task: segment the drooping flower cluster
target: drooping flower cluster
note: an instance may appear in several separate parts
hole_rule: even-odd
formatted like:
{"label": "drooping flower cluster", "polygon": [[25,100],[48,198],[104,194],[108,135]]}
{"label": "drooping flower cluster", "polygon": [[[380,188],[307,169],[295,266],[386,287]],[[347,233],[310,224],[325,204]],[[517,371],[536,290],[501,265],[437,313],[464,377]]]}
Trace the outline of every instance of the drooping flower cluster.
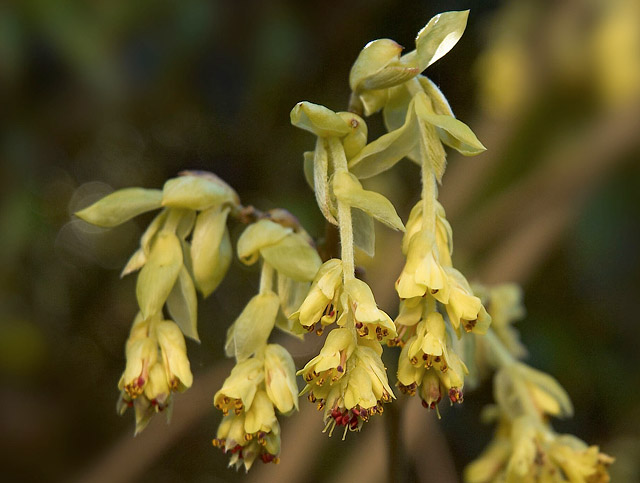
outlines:
{"label": "drooping flower cluster", "polygon": [[223,419],[218,429],[217,436],[213,441],[214,445],[232,454],[228,465],[238,468],[243,464],[247,472],[258,456],[264,463],[273,462],[277,463],[280,450],[280,428],[275,413],[276,407],[281,414],[288,414],[298,407],[298,390],[295,378],[295,366],[290,354],[281,345],[269,344],[264,347],[254,356],[236,364],[231,373],[214,397],[214,406],[223,412]]}
{"label": "drooping flower cluster", "polygon": [[[122,272],[122,277],[140,269],[137,281],[136,294],[140,312],[134,322],[125,350],[127,365],[119,384],[121,392],[118,409],[121,414],[130,406],[134,406],[136,418],[136,433],[144,429],[152,415],[167,408],[172,402],[171,393],[184,391],[191,385],[192,379],[183,335],[198,341],[197,322],[197,289],[206,297],[216,289],[226,273],[231,259],[231,246],[226,222],[229,212],[240,204],[237,195],[228,185],[211,173],[187,172],[181,176],[167,181],[162,190],[130,188],[117,191],[75,214],[82,219],[97,226],[114,227],[146,211],[162,209],[142,235],[139,249],[133,254]],[[165,305],[174,321],[164,320],[162,312]]]}
{"label": "drooping flower cluster", "polygon": [[373,217],[398,231],[405,229],[389,200],[378,193],[364,189],[356,177],[348,171],[348,161],[366,145],[367,126],[360,117],[351,113],[335,113],[324,107],[306,102],[298,104],[292,111],[291,118],[293,124],[316,135],[316,148],[313,155],[305,156],[306,171],[312,173],[310,183],[314,189],[319,206],[327,221],[338,225],[341,243],[341,259],[330,259],[317,272],[309,292],[299,309],[290,316],[307,330],[322,334],[325,328],[337,324],[329,333],[320,354],[312,359],[298,374],[303,374],[306,386],[302,392],[324,412],[325,430],[331,435],[336,426],[344,428],[343,439],[349,431],[359,431],[371,415],[383,413],[383,403],[390,402],[394,396],[387,379],[386,370],[381,359],[382,344],[397,337],[394,323],[386,313],[378,308],[371,290],[365,282],[355,278],[354,255],[354,242],[369,253],[373,253]]}
{"label": "drooping flower cluster", "polygon": [[465,481],[472,483],[487,483],[495,481],[538,481],[561,482],[572,481],[609,482],[607,466],[613,462],[612,457],[600,452],[598,446],[588,446],[581,440],[571,435],[555,433],[549,422],[550,417],[568,417],[572,415],[573,409],[569,396],[554,378],[517,360],[524,355],[524,347],[519,343],[517,331],[509,325],[524,314],[520,291],[514,285],[506,284],[493,287],[476,286],[476,291],[487,305],[495,324],[486,336],[475,340],[476,364],[481,372],[485,373],[492,369],[496,370],[494,378],[494,396],[496,404],[484,409],[485,420],[498,422],[493,440],[478,458],[465,469]]}
{"label": "drooping flower cluster", "polygon": [[[248,226],[238,240],[238,256],[243,263],[250,265],[262,258],[262,269],[259,293],[252,298],[227,332],[225,350],[228,357],[235,357],[236,365],[214,398],[214,404],[224,415],[212,444],[231,454],[229,465],[238,469],[241,465],[248,471],[258,457],[266,463],[279,461],[280,443],[280,428],[275,411],[286,415],[298,408],[298,389],[295,378],[295,365],[289,352],[280,345],[266,343],[275,326],[293,334],[300,333],[287,317],[291,312],[291,306],[299,303],[298,294],[306,292],[321,263],[320,259],[305,232],[299,227],[289,227],[265,218]],[[274,289],[276,273],[278,278],[276,293]]]}
{"label": "drooping flower cluster", "polygon": [[367,178],[389,169],[405,156],[421,167],[422,195],[410,215],[403,241],[403,252],[408,259],[396,283],[396,288],[402,303],[396,323],[399,337],[392,342],[403,347],[399,362],[398,383],[401,390],[412,395],[419,391],[426,407],[434,408],[444,394],[453,402],[461,402],[466,366],[454,349],[452,337],[460,338],[464,332],[485,333],[491,321],[480,299],[474,295],[464,275],[451,265],[452,233],[443,208],[437,201],[437,183],[441,182],[446,163],[445,143],[465,155],[476,155],[485,149],[468,127],[456,119],[444,96],[434,84],[420,73],[450,50],[457,42],[465,29],[468,12],[447,12],[433,18],[417,36],[415,50],[401,56],[401,47],[390,39],[384,39],[369,43],[360,54],[351,71],[352,107],[369,115],[381,109],[388,133],[363,148],[348,164],[352,173],[361,178]]}

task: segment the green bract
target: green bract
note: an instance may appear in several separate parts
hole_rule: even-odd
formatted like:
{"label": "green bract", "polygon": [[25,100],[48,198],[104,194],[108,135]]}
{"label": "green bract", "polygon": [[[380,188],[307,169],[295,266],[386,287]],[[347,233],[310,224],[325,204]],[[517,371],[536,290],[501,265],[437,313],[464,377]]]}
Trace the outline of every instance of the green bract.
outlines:
{"label": "green bract", "polygon": [[107,227],[113,227],[125,222],[138,215],[161,207],[162,193],[160,190],[154,190],[139,188],[126,188],[110,194],[88,207],[74,214],[85,221],[98,226]]}

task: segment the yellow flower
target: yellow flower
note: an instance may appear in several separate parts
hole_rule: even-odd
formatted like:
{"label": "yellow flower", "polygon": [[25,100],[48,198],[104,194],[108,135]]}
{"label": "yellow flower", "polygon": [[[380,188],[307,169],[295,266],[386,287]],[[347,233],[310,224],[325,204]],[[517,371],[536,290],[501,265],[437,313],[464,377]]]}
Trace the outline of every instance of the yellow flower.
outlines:
{"label": "yellow flower", "polygon": [[161,352],[164,368],[168,382],[172,390],[182,392],[192,385],[193,379],[188,358],[186,354],[186,346],[183,334],[179,328],[174,322],[165,320],[158,323],[155,330],[158,343]]}
{"label": "yellow flower", "polygon": [[428,292],[441,303],[448,303],[449,293],[448,277],[440,261],[440,257],[434,234],[421,230],[410,239],[407,251],[407,260],[401,274],[396,282],[396,289],[401,299],[423,296]]}
{"label": "yellow flower", "polygon": [[236,364],[225,381],[221,389],[217,391],[214,397],[214,404],[216,408],[222,411],[225,416],[231,411],[240,414],[245,408],[249,408],[252,404],[258,387],[264,379],[264,365],[262,360],[257,358],[250,358]]}
{"label": "yellow flower", "polygon": [[266,392],[273,403],[278,410],[283,413],[290,413],[294,408],[298,410],[298,388],[296,383],[295,368],[294,362],[289,352],[282,346],[275,344],[271,344],[266,347],[264,355],[264,368]]}
{"label": "yellow flower", "polygon": [[458,331],[461,324],[466,332],[473,332],[479,334],[485,334],[491,322],[491,318],[484,307],[481,300],[474,295],[465,277],[457,270],[452,267],[447,267],[446,272],[450,289],[449,299],[446,305],[446,310],[450,321],[453,327]]}
{"label": "yellow flower", "polygon": [[358,279],[351,279],[345,283],[345,290],[348,295],[355,326],[358,332],[358,335],[364,338],[383,342],[396,337],[396,332],[395,325],[388,315],[377,307],[373,294],[366,283]]}
{"label": "yellow flower", "polygon": [[320,322],[321,327],[329,325],[335,321],[337,316],[337,312],[340,306],[339,301],[342,288],[342,261],[337,259],[331,259],[324,263],[320,268],[314,279],[308,294],[297,312],[293,313],[290,317],[299,319],[301,325],[310,331],[314,330],[315,324]]}
{"label": "yellow flower", "polygon": [[317,386],[322,386],[327,382],[334,382],[340,379],[344,374],[346,370],[346,362],[354,351],[356,346],[356,341],[354,333],[350,330],[346,328],[336,328],[331,331],[326,338],[325,343],[319,354],[308,362],[302,370],[298,371],[298,375],[302,374],[307,385],[303,392],[304,393]]}
{"label": "yellow flower", "polygon": [[249,411],[238,414],[229,414],[223,417],[217,432],[217,436],[213,441],[213,445],[220,448],[226,453],[231,453],[229,464],[237,469],[243,464],[247,472],[258,456],[265,463],[279,461],[277,457],[280,450],[280,428],[274,412],[273,405],[264,390],[260,390],[256,393]]}
{"label": "yellow flower", "polygon": [[582,440],[570,435],[561,435],[554,432],[549,425],[535,418],[524,416],[512,420],[502,417],[498,425],[494,439],[487,449],[465,470],[464,478],[467,483],[487,483],[495,481],[516,481],[583,482],[609,482],[607,467],[613,462],[613,458],[599,451],[598,446],[587,446]]}

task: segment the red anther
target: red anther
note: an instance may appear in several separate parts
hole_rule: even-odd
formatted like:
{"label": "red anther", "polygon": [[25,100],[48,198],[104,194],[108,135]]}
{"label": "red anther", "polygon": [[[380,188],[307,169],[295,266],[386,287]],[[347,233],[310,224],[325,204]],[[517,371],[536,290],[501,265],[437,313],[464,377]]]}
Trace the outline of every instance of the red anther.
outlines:
{"label": "red anther", "polygon": [[441,357],[440,356],[436,356],[434,359],[435,362],[437,363],[441,361]]}
{"label": "red anther", "polygon": [[133,407],[134,404],[132,400],[128,400],[130,401],[126,401],[127,406],[129,407]]}
{"label": "red anther", "polygon": [[156,399],[152,399],[154,400],[151,400],[151,404],[154,406],[157,406],[158,404],[157,400]]}
{"label": "red anther", "polygon": [[231,453],[233,454],[237,453],[237,452],[242,450],[242,446],[241,445],[237,445],[231,449],[230,450]]}
{"label": "red anther", "polygon": [[260,456],[260,457],[264,464],[265,463],[269,463],[271,462],[275,459],[275,455],[273,455],[269,453],[262,453]]}
{"label": "red anther", "polygon": [[343,369],[342,365],[338,365],[336,369],[338,372],[343,373],[344,371],[344,367]]}
{"label": "red anther", "polygon": [[137,380],[136,379],[136,384],[138,387],[142,387],[145,383],[145,380],[143,376],[139,376]]}
{"label": "red anther", "polygon": [[461,391],[457,388],[453,387],[449,390],[449,397],[452,403],[456,402],[461,403],[463,400],[463,395]]}
{"label": "red anther", "polygon": [[424,400],[422,400],[422,406],[427,409],[429,409],[429,404]]}
{"label": "red anther", "polygon": [[358,420],[357,418],[353,418],[350,423],[351,430],[357,428],[358,424]]}
{"label": "red anther", "polygon": [[431,402],[431,404],[429,406],[431,410],[435,410],[436,406],[436,403],[435,402]]}
{"label": "red anther", "polygon": [[355,323],[355,327],[358,329],[361,329],[363,327],[363,323],[358,321],[358,322]]}
{"label": "red anther", "polygon": [[422,359],[426,361],[428,358],[429,357],[428,354],[423,354],[422,357]]}
{"label": "red anther", "polygon": [[353,414],[357,415],[355,416],[360,416],[360,411],[359,409],[354,407],[352,410]]}
{"label": "red anther", "polygon": [[342,415],[339,409],[337,407],[331,410],[331,417],[335,420],[337,420]]}

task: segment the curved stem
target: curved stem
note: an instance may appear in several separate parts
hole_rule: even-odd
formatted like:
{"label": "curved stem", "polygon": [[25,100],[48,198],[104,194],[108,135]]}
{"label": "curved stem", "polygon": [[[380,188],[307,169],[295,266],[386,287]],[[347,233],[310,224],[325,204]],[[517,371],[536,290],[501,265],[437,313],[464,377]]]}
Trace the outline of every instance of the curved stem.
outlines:
{"label": "curved stem", "polygon": [[[341,257],[343,265],[343,278],[345,283],[355,277],[354,249],[353,228],[352,223],[351,206],[337,199],[337,205],[341,250]],[[329,149],[334,166],[334,171],[337,173],[342,171],[348,172],[347,160],[342,146],[338,138],[328,138]]]}

